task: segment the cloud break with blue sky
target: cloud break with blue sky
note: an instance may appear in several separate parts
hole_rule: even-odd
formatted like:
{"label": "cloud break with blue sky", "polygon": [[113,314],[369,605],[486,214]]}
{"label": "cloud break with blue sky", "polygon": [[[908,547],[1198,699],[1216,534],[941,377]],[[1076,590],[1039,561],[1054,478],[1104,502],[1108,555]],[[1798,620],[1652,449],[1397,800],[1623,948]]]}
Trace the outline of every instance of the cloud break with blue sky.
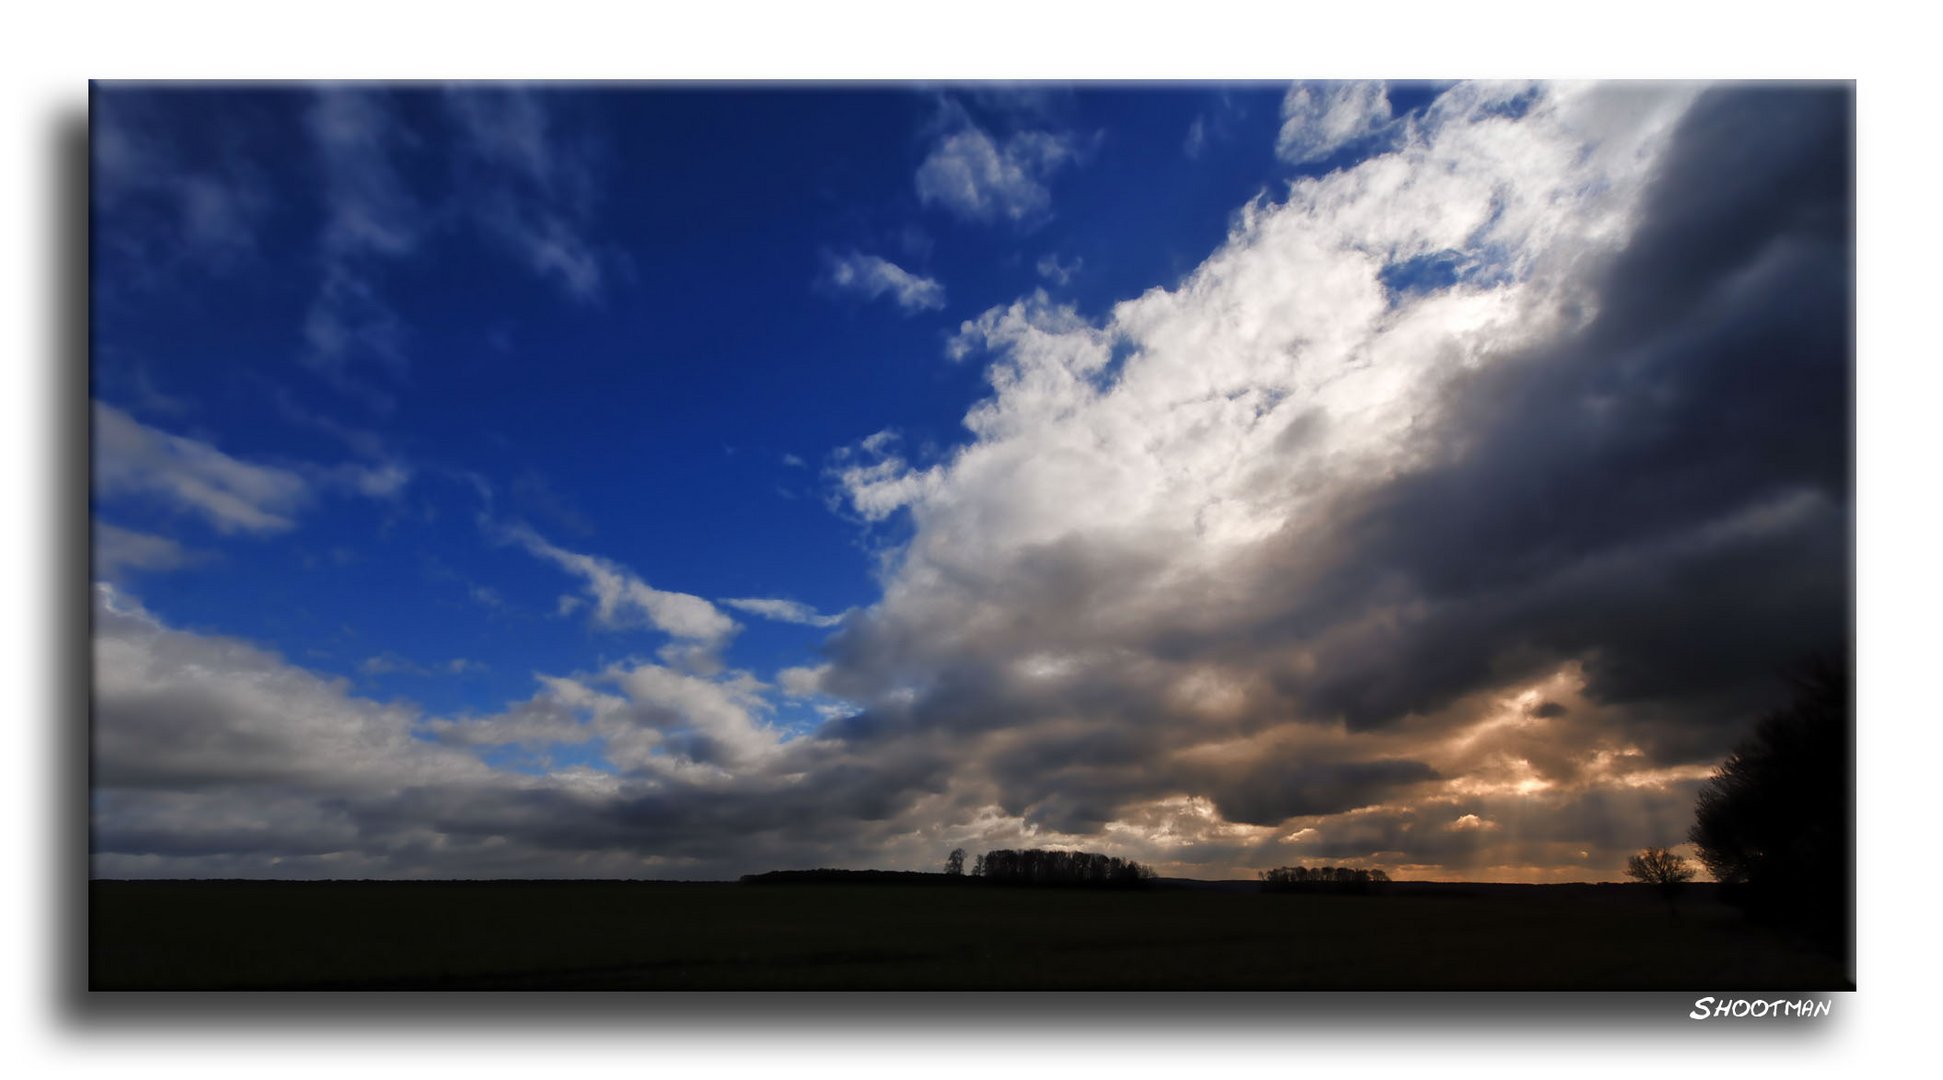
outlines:
{"label": "cloud break with blue sky", "polygon": [[100,877],[719,877],[794,866],[935,868],[951,848],[1074,847],[1136,858],[1168,875],[1229,878],[1296,863],[1381,867],[1398,878],[1614,880],[1637,847],[1683,840],[1697,787],[1758,715],[1785,699],[1787,666],[1851,640],[1853,105],[1847,85],[1310,83],[1305,85],[96,85],[90,105],[94,872]]}

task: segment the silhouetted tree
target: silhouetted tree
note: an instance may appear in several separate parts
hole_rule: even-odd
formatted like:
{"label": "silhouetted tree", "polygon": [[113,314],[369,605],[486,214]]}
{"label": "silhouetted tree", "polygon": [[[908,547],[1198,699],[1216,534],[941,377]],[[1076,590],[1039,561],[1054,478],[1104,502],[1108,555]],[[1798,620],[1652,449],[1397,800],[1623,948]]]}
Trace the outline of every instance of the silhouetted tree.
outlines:
{"label": "silhouetted tree", "polygon": [[1750,917],[1805,932],[1834,953],[1845,954],[1852,889],[1853,700],[1848,661],[1821,658],[1803,665],[1790,677],[1795,691],[1790,703],[1760,719],[1751,735],[1738,744],[1701,790],[1689,836],[1707,869],[1721,884],[1723,898],[1743,908]]}
{"label": "silhouetted tree", "polygon": [[944,873],[951,876],[959,876],[963,874],[966,851],[962,848],[956,848],[946,858]]}
{"label": "silhouetted tree", "polygon": [[1650,847],[1628,858],[1627,875],[1639,882],[1654,886],[1667,902],[1670,917],[1676,913],[1674,903],[1682,886],[1695,876],[1695,872],[1687,863],[1685,858],[1663,847]]}
{"label": "silhouetted tree", "polygon": [[1342,867],[1322,867],[1312,868],[1296,866],[1279,868],[1258,872],[1258,878],[1262,883],[1263,892],[1309,892],[1370,893],[1373,884],[1386,883],[1390,880],[1384,871]]}
{"label": "silhouetted tree", "polygon": [[976,877],[984,877],[986,868],[986,857],[982,854],[976,857],[972,873]]}
{"label": "silhouetted tree", "polygon": [[978,873],[988,881],[1040,885],[1088,885],[1114,887],[1134,887],[1152,881],[1156,876],[1152,870],[1130,861],[1095,853],[1058,850],[1031,849],[1024,851],[1002,849],[989,852],[979,858]]}

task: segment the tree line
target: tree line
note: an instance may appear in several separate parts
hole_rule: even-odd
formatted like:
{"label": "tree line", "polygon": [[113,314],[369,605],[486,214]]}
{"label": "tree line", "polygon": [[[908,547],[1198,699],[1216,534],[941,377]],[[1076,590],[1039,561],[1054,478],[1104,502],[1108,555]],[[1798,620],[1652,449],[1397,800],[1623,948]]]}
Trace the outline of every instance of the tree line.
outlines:
{"label": "tree line", "polygon": [[[1032,885],[1069,885],[1122,888],[1143,886],[1157,878],[1152,869],[1133,861],[1097,853],[1065,850],[1028,849],[1022,851],[999,849],[978,856],[971,872],[973,877],[996,883]],[[963,853],[960,849],[947,862],[947,874],[961,872]]]}
{"label": "tree line", "polygon": [[1260,871],[1258,875],[1264,892],[1312,892],[1367,893],[1391,880],[1384,870],[1341,867],[1311,867],[1293,866]]}

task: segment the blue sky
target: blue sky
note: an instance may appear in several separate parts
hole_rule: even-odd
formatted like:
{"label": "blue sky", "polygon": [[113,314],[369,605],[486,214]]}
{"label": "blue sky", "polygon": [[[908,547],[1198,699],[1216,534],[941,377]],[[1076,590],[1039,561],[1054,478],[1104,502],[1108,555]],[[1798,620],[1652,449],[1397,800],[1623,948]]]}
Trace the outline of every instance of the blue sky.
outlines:
{"label": "blue sky", "polygon": [[[375,499],[322,484],[288,529],[230,532],[163,498],[96,498],[101,521],[174,540],[196,554],[184,567],[140,578],[143,603],[173,622],[246,637],[384,695],[405,694],[436,708],[488,710],[529,688],[532,670],[650,647],[648,636],[605,637],[555,612],[574,583],[556,567],[495,541],[478,519],[527,524],[561,544],[619,560],[658,587],[711,598],[784,597],[830,614],[870,603],[880,533],[829,507],[831,455],[881,430],[935,458],[966,438],[959,419],[984,385],[978,364],[948,362],[946,342],[965,318],[1038,288],[1087,312],[1179,276],[1221,240],[1233,209],[1291,170],[1272,155],[1282,87],[1149,91],[1064,88],[617,92],[510,88],[353,91],[363,129],[334,162],[315,136],[322,106],[310,90],[99,89],[96,134],[134,160],[107,167],[98,214],[95,398],[160,431],[190,436],[240,460],[300,467],[396,468],[410,478]],[[1044,134],[1065,157],[1019,177],[1019,201],[986,214],[923,195],[913,177],[942,136],[966,132],[996,141]],[[818,629],[747,619],[725,657],[764,672],[813,658]],[[939,301],[919,307],[833,284],[832,265],[861,255],[938,283]],[[495,236],[499,200],[559,228],[581,277],[553,269],[538,238]],[[386,237],[334,254],[331,218],[369,214]],[[318,313],[343,322],[352,341],[321,358],[305,329]],[[466,127],[471,115],[531,145],[495,146]],[[331,274],[355,279],[359,300],[332,304]],[[416,674],[457,660],[482,667],[461,679]],[[401,671],[368,671],[372,658],[395,658]]]}
{"label": "blue sky", "polygon": [[[1198,877],[1325,860],[1418,876],[1599,880],[1637,846],[1679,840],[1698,781],[1772,696],[1777,669],[1846,639],[1848,487],[1848,275],[1847,98],[1840,88],[1339,83],[1127,86],[96,86],[91,104],[98,873],[710,876],[798,864],[928,866],[953,846],[1090,846]],[[1725,194],[1696,180],[1728,165],[1744,174]]]}

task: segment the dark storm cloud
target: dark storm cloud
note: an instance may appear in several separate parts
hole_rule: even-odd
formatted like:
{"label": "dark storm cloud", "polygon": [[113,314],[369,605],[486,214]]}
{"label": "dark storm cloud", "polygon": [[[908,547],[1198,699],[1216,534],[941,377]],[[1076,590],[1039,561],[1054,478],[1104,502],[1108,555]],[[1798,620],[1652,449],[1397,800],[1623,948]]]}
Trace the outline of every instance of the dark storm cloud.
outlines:
{"label": "dark storm cloud", "polygon": [[1400,788],[1438,777],[1437,772],[1422,762],[1396,760],[1323,764],[1293,763],[1270,760],[1251,764],[1212,789],[1214,802],[1228,821],[1271,826],[1295,816],[1335,814],[1377,803]]}
{"label": "dark storm cloud", "polygon": [[[1674,130],[1638,205],[1630,242],[1580,272],[1579,326],[1444,376],[1413,430],[1418,465],[1335,487],[1267,460],[1255,472],[1261,497],[1321,500],[1245,557],[1202,572],[1184,571],[1169,540],[1081,530],[994,556],[921,529],[910,556],[927,601],[868,611],[832,642],[830,686],[869,702],[893,684],[924,687],[916,698],[831,731],[864,743],[947,729],[964,738],[963,771],[985,778],[1003,809],[1059,831],[1092,832],[1141,801],[1184,793],[1207,796],[1228,821],[1264,824],[1377,804],[1441,775],[1402,744],[1363,760],[1308,744],[1263,743],[1255,760],[1214,770],[1178,759],[1184,748],[1300,723],[1434,741],[1482,715],[1464,701],[1577,663],[1590,706],[1615,706],[1569,724],[1564,702],[1531,702],[1528,715],[1558,726],[1515,748],[1535,774],[1578,783],[1592,746],[1627,747],[1637,768],[1714,758],[1781,689],[1775,675],[1801,654],[1840,647],[1848,633],[1850,554],[1851,99],[1846,89],[1732,88],[1704,92]],[[1222,717],[1189,716],[1165,690],[1187,669],[1208,663],[1235,673],[1237,706]],[[1329,434],[1330,419],[1307,410],[1286,426],[1277,452],[1293,454]],[[1037,681],[1017,675],[1043,652],[1069,661],[1057,677]],[[1482,825],[1437,847],[1478,847],[1494,835]],[[974,737],[1002,727],[1009,737],[989,746]],[[1440,730],[1420,720],[1451,711]]]}
{"label": "dark storm cloud", "polygon": [[[1275,227],[1238,228],[1212,274],[1122,305],[1106,330],[1032,304],[980,318],[1011,353],[994,364],[995,405],[973,410],[974,445],[930,473],[869,472],[913,513],[912,539],[886,567],[884,598],[846,618],[813,682],[858,711],[787,741],[761,723],[766,687],[747,672],[704,675],[638,662],[563,679],[495,716],[434,719],[364,700],[246,646],[169,630],[140,614],[98,616],[97,750],[105,853],[134,860],[164,853],[226,868],[277,851],[288,873],[738,873],[787,865],[926,865],[949,848],[1078,843],[1207,871],[1344,860],[1462,872],[1608,876],[1630,847],[1678,840],[1701,775],[1781,688],[1774,675],[1804,653],[1841,646],[1850,632],[1852,127],[1847,89],[1731,87],[1701,93],[1667,135],[1643,119],[1658,161],[1613,248],[1568,239],[1536,300],[1509,288],[1511,319],[1566,296],[1563,327],[1463,358],[1434,288],[1399,300],[1380,285],[1381,264],[1442,252],[1450,191],[1498,208],[1471,235],[1597,185],[1519,172],[1556,149],[1550,128],[1506,150],[1496,144],[1571,107],[1543,99],[1514,115],[1473,103],[1459,86],[1446,113],[1460,148],[1513,175],[1464,188],[1434,156],[1297,186]],[[529,776],[485,768],[474,749],[603,739],[613,771]],[[1336,332],[1363,345],[1308,382],[1284,361]],[[1329,399],[1330,382],[1385,364],[1374,393]],[[1401,450],[1384,441],[1382,393],[1409,403]],[[1206,452],[1213,439],[1262,420],[1248,455]],[[1380,337],[1423,310],[1432,332],[1382,351]],[[1159,490],[1155,512],[1101,520]],[[1380,233],[1415,213],[1424,236]],[[1385,188],[1399,173],[1425,177],[1426,190]],[[1273,320],[1295,310],[1324,314],[1277,331]],[[1016,354],[1032,347],[1057,356],[1034,369]],[[1237,353],[1240,374],[1224,385],[1214,369]],[[1538,216],[1537,237],[1573,224]]]}
{"label": "dark storm cloud", "polygon": [[1366,662],[1341,654],[1308,693],[1310,705],[1367,727],[1430,708],[1494,679],[1558,656],[1586,656],[1593,696],[1610,701],[1674,700],[1766,688],[1790,658],[1839,645],[1848,631],[1850,521],[1851,103],[1846,91],[1732,89],[1705,94],[1682,123],[1645,201],[1636,238],[1603,273],[1591,323],[1579,334],[1452,382],[1436,432],[1444,463],[1350,498],[1340,543],[1354,554],[1350,574],[1368,585],[1347,599],[1368,602],[1383,588],[1399,589],[1418,609],[1387,641],[1355,640]]}

